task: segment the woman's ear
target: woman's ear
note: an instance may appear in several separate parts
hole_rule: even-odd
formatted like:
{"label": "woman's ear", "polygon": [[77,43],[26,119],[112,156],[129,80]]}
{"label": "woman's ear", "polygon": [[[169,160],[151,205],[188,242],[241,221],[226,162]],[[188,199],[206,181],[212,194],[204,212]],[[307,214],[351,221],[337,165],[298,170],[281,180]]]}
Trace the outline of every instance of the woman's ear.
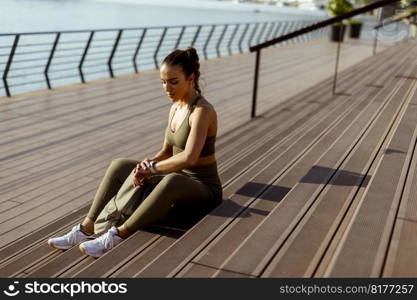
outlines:
{"label": "woman's ear", "polygon": [[193,73],[189,75],[188,80],[189,81],[194,81],[195,79],[195,73]]}

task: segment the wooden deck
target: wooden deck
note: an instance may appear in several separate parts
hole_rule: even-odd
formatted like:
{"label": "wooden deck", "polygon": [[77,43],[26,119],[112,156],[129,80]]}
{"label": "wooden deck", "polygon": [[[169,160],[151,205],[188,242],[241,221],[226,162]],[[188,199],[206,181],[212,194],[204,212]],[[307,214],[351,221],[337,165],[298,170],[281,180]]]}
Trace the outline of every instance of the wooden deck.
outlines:
{"label": "wooden deck", "polygon": [[0,99],[0,277],[385,277],[417,277],[416,151],[417,125],[416,42],[384,44],[373,58],[371,41],[349,41],[343,43],[337,96],[331,94],[336,44],[320,39],[263,51],[257,119],[249,121],[254,60],[252,53],[202,62],[205,95],[216,108],[219,118],[219,134],[216,151],[224,192],[224,202],[202,219],[185,222],[174,218],[135,233],[113,250],[98,259],[82,255],[77,247],[66,251],[54,250],[46,245],[47,238],[67,231],[84,217],[106,168],[112,159],[119,157],[142,159],[160,150],[170,104],[163,94],[156,71],[53,90]]}

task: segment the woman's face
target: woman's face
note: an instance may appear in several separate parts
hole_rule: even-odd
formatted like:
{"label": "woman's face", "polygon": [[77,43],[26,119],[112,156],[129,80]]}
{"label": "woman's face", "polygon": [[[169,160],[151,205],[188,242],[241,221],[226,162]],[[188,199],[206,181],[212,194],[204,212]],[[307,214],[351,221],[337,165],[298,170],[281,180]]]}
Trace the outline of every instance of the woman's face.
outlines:
{"label": "woman's face", "polygon": [[184,73],[182,67],[178,65],[172,66],[165,64],[163,64],[160,69],[160,76],[163,87],[169,98],[173,101],[177,101],[185,98],[189,93],[193,87],[194,74],[191,74],[187,79]]}

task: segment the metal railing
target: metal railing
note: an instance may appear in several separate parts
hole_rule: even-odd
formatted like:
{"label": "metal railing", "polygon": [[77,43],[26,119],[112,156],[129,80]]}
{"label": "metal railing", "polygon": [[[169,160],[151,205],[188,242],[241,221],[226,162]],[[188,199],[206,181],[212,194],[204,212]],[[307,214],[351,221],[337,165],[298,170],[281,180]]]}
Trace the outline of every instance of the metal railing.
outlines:
{"label": "metal railing", "polygon": [[[252,103],[251,118],[256,117],[256,107],[258,87],[261,49],[271,46],[275,46],[279,43],[287,41],[291,39],[297,38],[302,35],[309,34],[314,31],[318,30],[322,30],[328,26],[336,23],[373,10],[387,5],[393,3],[401,1],[399,0],[381,0],[373,3],[351,11],[351,12],[319,22],[310,26],[307,26],[276,38],[269,40],[254,46],[250,47],[250,52],[256,52],[255,63],[253,88]],[[339,39],[338,45],[333,88],[333,94],[335,94],[336,83],[337,79],[337,73],[340,49],[341,39]]]}
{"label": "metal railing", "polygon": [[407,14],[396,17],[391,18],[386,22],[384,22],[373,27],[376,31],[375,30],[373,49],[373,53],[375,56],[376,52],[378,37],[378,33],[379,29],[385,26],[387,26],[391,24],[396,23],[402,20],[407,19],[413,18],[414,20],[417,15],[417,12],[410,12],[412,13],[407,13]]}
{"label": "metal railing", "polygon": [[[12,93],[12,89],[30,85],[42,86],[50,89],[61,80],[66,84],[78,82],[85,83],[90,80],[108,76],[112,78],[120,74],[137,73],[141,70],[145,70],[159,67],[159,62],[170,52],[175,49],[189,46],[195,46],[203,59],[245,52],[253,45],[284,35],[291,31],[316,23],[318,18],[301,20],[291,20],[272,22],[196,25],[161,27],[108,29],[8,34],[0,34],[0,73],[2,77],[3,87],[0,87],[9,98]],[[323,29],[310,34],[306,38],[314,38],[325,35],[327,30]],[[298,41],[302,39],[294,39],[288,42]]]}

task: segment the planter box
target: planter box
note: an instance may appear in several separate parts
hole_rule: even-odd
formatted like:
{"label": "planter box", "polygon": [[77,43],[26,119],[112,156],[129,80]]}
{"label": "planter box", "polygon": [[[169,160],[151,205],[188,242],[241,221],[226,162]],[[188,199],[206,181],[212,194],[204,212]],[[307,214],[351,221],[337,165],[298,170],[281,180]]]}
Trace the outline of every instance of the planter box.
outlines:
{"label": "planter box", "polygon": [[360,36],[362,25],[361,23],[351,23],[349,27],[349,34],[350,38],[356,38],[356,39],[360,38]]}
{"label": "planter box", "polygon": [[330,36],[330,40],[336,42],[343,42],[344,38],[345,30],[346,26],[344,25],[332,25],[331,28]]}

